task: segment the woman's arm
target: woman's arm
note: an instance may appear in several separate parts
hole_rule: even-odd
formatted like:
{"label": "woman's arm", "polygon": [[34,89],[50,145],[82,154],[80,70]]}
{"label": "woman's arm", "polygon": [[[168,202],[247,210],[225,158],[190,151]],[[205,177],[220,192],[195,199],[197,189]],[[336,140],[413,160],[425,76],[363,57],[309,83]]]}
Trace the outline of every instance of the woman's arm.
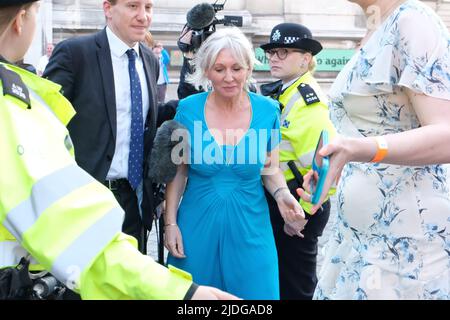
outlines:
{"label": "woman's arm", "polygon": [[267,154],[267,159],[265,167],[262,173],[262,179],[265,187],[269,193],[273,196],[276,201],[282,216],[285,222],[292,223],[299,221],[304,220],[304,213],[298,201],[293,197],[288,188],[283,174],[279,166],[279,149],[275,149]]}
{"label": "woman's arm", "polygon": [[281,170],[279,166],[279,150],[278,148],[267,153],[267,158],[266,163],[262,172],[261,173],[264,185],[268,192],[273,196],[276,190],[282,188],[288,189],[287,185]]}
{"label": "woman's arm", "polygon": [[167,184],[166,191],[166,209],[164,217],[165,225],[165,237],[164,241],[166,247],[174,257],[181,258],[185,257],[184,252],[181,233],[177,224],[177,213],[180,200],[184,192],[187,180],[187,164],[182,164],[177,167],[177,172],[173,181]]}
{"label": "woman's arm", "polygon": [[[381,161],[384,163],[411,166],[418,166],[450,162],[450,148],[446,147],[450,138],[450,101],[415,93],[408,89],[405,89],[421,125],[420,128],[383,136],[388,144],[388,155]],[[349,162],[370,162],[377,152],[377,145],[375,137],[355,138],[338,137],[329,144],[320,150],[319,154],[323,156],[330,156],[330,166],[319,205],[315,205],[312,210],[313,214],[320,207],[333,181],[337,180],[345,164]],[[309,183],[312,177],[311,172],[305,175],[304,186],[309,192]],[[309,195],[299,189],[299,193],[304,200],[310,201]]]}

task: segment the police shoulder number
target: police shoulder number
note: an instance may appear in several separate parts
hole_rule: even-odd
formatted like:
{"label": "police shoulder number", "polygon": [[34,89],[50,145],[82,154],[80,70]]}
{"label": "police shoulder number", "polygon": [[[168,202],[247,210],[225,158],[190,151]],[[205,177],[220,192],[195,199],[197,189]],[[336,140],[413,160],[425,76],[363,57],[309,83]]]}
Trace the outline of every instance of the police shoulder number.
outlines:
{"label": "police shoulder number", "polygon": [[0,78],[2,82],[3,90],[3,94],[12,96],[27,104],[28,107],[31,107],[31,105],[28,88],[26,86],[23,82],[19,75],[12,71],[7,69],[2,65],[0,65]]}
{"label": "police shoulder number", "polygon": [[307,106],[315,103],[320,102],[320,100],[318,96],[314,90],[311,86],[305,83],[301,83],[297,88],[304,100]]}

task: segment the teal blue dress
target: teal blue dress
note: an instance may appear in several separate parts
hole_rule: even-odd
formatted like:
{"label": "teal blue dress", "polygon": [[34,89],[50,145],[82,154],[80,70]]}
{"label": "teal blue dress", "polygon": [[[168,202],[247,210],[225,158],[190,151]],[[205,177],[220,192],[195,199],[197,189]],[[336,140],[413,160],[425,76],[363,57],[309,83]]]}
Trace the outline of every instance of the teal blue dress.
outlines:
{"label": "teal blue dress", "polygon": [[236,146],[218,145],[211,134],[205,120],[205,104],[209,93],[200,93],[180,101],[175,119],[186,127],[190,135],[190,160],[187,185],[178,211],[177,222],[181,231],[186,258],[178,259],[169,254],[168,263],[192,274],[194,280],[197,284],[217,287],[245,299],[279,299],[278,264],[276,249],[270,221],[268,206],[264,194],[261,178],[261,172],[268,152],[277,147],[280,140],[279,123],[279,109],[277,103],[265,97],[249,93],[252,110],[252,117],[249,129]]}

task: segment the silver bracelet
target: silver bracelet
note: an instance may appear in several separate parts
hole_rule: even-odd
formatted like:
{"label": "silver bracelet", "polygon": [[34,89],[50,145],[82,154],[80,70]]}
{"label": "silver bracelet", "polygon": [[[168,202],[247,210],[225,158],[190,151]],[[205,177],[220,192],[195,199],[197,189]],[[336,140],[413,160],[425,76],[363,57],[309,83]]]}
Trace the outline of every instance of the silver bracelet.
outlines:
{"label": "silver bracelet", "polygon": [[165,224],[164,227],[173,226],[177,226],[177,224],[173,223],[168,223],[170,224]]}
{"label": "silver bracelet", "polygon": [[276,189],[272,196],[273,196],[273,197],[276,201],[276,196],[278,192],[282,191],[283,189],[290,190],[286,187],[280,187]]}

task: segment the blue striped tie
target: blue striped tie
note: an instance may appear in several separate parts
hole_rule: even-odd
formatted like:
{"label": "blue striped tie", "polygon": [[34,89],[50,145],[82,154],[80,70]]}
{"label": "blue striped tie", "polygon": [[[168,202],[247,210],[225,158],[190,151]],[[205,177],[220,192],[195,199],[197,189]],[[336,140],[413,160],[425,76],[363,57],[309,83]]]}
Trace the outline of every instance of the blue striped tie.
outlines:
{"label": "blue striped tie", "polygon": [[130,142],[129,149],[130,149],[128,161],[128,178],[130,185],[135,190],[142,180],[143,176],[143,166],[144,132],[142,104],[142,97],[141,86],[138,73],[137,72],[135,64],[137,54],[133,48],[126,51],[129,61],[128,68],[129,68],[131,103],[131,115]]}

